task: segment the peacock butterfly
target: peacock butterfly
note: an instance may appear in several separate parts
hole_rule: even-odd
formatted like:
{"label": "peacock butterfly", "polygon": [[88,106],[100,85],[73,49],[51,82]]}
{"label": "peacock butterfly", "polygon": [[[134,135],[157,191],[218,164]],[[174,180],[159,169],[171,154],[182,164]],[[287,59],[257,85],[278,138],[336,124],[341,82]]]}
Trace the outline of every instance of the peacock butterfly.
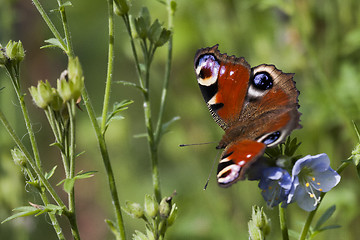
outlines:
{"label": "peacock butterfly", "polygon": [[296,88],[292,73],[284,73],[273,65],[264,64],[251,68],[243,57],[239,58],[220,53],[216,44],[215,46],[198,50],[195,56],[194,67],[201,92],[213,118],[216,122],[225,132],[216,149],[224,149],[219,162],[217,172],[217,182],[222,187],[227,187],[236,182],[245,178],[246,170],[264,154],[266,147],[272,147],[282,142],[294,129],[301,128],[298,100],[299,92]]}

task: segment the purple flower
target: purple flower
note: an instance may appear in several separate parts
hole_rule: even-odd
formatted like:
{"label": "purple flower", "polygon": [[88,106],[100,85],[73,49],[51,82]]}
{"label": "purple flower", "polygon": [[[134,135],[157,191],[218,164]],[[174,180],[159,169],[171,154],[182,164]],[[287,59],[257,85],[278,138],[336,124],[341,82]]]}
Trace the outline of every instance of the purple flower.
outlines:
{"label": "purple flower", "polygon": [[301,208],[307,211],[313,211],[320,202],[320,196],[321,192],[326,192],[330,190],[338,184],[341,178],[339,174],[330,167],[330,161],[327,155],[324,153],[313,156],[306,156],[298,160],[293,167],[292,172],[292,187],[288,196],[287,203],[295,202],[296,201]]}
{"label": "purple flower", "polygon": [[273,207],[277,205],[287,199],[287,197],[292,185],[291,178],[290,174],[285,170],[281,168],[277,167],[271,167],[266,169],[262,172],[262,176],[258,185],[261,190],[262,188],[262,195],[266,202],[269,207]]}

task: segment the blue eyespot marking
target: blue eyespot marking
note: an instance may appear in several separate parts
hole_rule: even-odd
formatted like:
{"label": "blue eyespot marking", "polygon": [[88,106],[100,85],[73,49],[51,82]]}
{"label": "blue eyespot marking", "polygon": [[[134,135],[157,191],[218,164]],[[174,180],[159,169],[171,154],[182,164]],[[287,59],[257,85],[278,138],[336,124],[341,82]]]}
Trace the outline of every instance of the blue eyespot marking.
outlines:
{"label": "blue eyespot marking", "polygon": [[279,138],[281,134],[278,130],[277,132],[275,132],[269,135],[264,139],[261,141],[265,144],[268,145],[274,142],[278,139],[279,139]]}
{"label": "blue eyespot marking", "polygon": [[253,83],[254,87],[255,87],[260,90],[262,90],[264,91],[269,89],[272,88],[273,84],[273,80],[269,73],[265,72],[259,72],[254,75],[252,83]]}

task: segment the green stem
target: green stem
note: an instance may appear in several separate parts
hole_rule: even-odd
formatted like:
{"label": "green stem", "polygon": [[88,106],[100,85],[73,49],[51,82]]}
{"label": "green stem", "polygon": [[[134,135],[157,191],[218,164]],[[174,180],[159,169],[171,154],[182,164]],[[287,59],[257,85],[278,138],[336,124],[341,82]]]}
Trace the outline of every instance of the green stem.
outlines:
{"label": "green stem", "polygon": [[112,198],[112,202],[116,213],[116,217],[120,236],[124,240],[126,239],[125,234],[125,230],[123,221],[122,217],[121,208],[118,196],[115,180],[111,164],[109,155],[107,149],[106,143],[95,116],[94,110],[91,103],[87,92],[85,87],[82,92],[82,95],[87,111],[93,127],[95,131],[103,161],[107,174],[109,186]]}
{"label": "green stem", "polygon": [[[315,215],[323,199],[326,194],[327,193],[323,192],[320,195],[320,200],[318,204],[315,209],[311,212],[309,214],[307,218],[301,233],[299,240],[305,240],[309,230],[310,226]],[[341,164],[337,170],[338,174],[341,174],[344,169],[350,164],[350,161],[346,161]]]}
{"label": "green stem", "polygon": [[51,31],[55,37],[59,42],[61,45],[64,51],[68,52],[68,50],[67,46],[63,40],[60,34],[57,30],[56,28],[48,16],[38,0],[32,0],[33,3],[42,17],[45,22],[48,26]]}
{"label": "green stem", "polygon": [[110,94],[111,88],[112,78],[114,59],[114,21],[113,4],[113,0],[108,0],[108,16],[109,32],[109,36],[108,57],[108,61],[107,72],[106,83],[104,99],[103,106],[102,119],[101,126],[101,130],[104,135],[105,132],[108,109],[110,98]]}
{"label": "green stem", "polygon": [[[163,85],[160,104],[159,115],[156,128],[155,137],[156,144],[159,144],[160,139],[162,134],[161,131],[163,120],[164,111],[166,99],[170,76],[172,59],[172,47],[173,41],[172,36],[171,34],[168,44],[168,51],[167,62],[165,71],[165,75]],[[166,3],[168,4],[167,8],[168,12],[168,27],[172,32],[173,26],[173,12],[170,5],[169,1]]]}
{"label": "green stem", "polygon": [[26,126],[33,152],[35,160],[35,162],[40,171],[42,171],[41,161],[40,158],[36,140],[35,137],[35,136],[31,123],[27,109],[25,103],[23,94],[22,96],[19,88],[15,88],[15,90],[18,100],[20,103],[21,108],[25,122]]}
{"label": "green stem", "polygon": [[279,204],[279,216],[280,224],[283,240],[289,240],[288,230],[286,218],[286,209],[282,207]]}
{"label": "green stem", "polygon": [[144,89],[144,86],[141,71],[140,66],[136,49],[134,39],[132,34],[130,22],[129,15],[127,14],[126,13],[123,17],[124,22],[130,38],[130,41],[134,58],[136,67],[137,73],[139,79],[139,83],[141,88]]}
{"label": "green stem", "polygon": [[[154,140],[154,132],[152,124],[151,103],[150,101],[149,90],[148,88],[144,89],[147,91],[143,92],[144,101],[144,105],[143,103],[144,109],[145,123],[147,131],[147,136],[149,149],[150,159],[151,157],[152,171],[152,178],[155,197],[158,202],[162,201],[161,200],[161,196],[160,183],[158,167],[158,159],[157,144]],[[148,87],[149,85],[149,80],[150,62],[148,61],[146,65],[145,86]],[[149,60],[151,59],[147,58],[145,59]]]}
{"label": "green stem", "polygon": [[69,179],[69,161],[67,156],[65,152],[63,137],[62,131],[58,123],[59,119],[56,119],[56,118],[53,111],[50,107],[47,107],[47,109],[45,109],[45,115],[46,115],[51,128],[53,132],[55,137],[56,143],[60,144],[62,146],[59,146],[65,174],[67,179],[68,177]]}
{"label": "green stem", "polygon": [[[75,107],[75,101],[71,99],[71,103],[68,102],[67,105],[70,121],[70,140],[68,144],[67,148],[69,148],[69,157],[68,155],[70,169],[69,170],[69,174],[68,172],[69,179],[73,179],[75,175],[75,112],[76,114]],[[80,239],[80,236],[79,231],[77,225],[76,217],[75,204],[75,193],[74,186],[69,193],[68,195],[69,207],[69,211],[68,218],[71,226],[71,230],[73,235],[75,239]]]}
{"label": "green stem", "polygon": [[67,20],[65,9],[65,8],[62,4],[62,0],[56,0],[58,1],[59,9],[61,16],[64,32],[66,41],[67,49],[66,53],[68,57],[72,58],[74,57],[74,53],[73,51],[71,37],[68,25]]}

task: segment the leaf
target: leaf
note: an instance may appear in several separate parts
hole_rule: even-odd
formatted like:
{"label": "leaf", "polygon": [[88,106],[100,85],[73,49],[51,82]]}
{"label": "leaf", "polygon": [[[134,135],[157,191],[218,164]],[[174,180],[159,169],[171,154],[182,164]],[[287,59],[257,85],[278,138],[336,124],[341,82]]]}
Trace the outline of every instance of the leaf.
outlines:
{"label": "leaf", "polygon": [[128,105],[132,104],[134,102],[131,100],[124,100],[119,103],[114,103],[112,112],[110,112],[107,116],[107,118],[104,132],[106,132],[107,129],[111,121],[114,119],[120,120],[124,118],[122,117],[118,118],[114,118],[114,116],[120,112],[125,110],[128,109]]}
{"label": "leaf", "polygon": [[75,178],[68,178],[64,180],[64,182],[63,186],[64,190],[66,193],[70,193],[73,190],[75,182]]}
{"label": "leaf", "polygon": [[318,230],[321,231],[327,230],[340,228],[343,226],[335,224],[333,225],[329,225],[324,227]]}
{"label": "leaf", "polygon": [[354,121],[352,121],[354,126],[355,131],[357,135],[359,141],[360,143],[360,134],[359,129]]}
{"label": "leaf", "polygon": [[63,47],[59,40],[55,38],[51,38],[44,41],[45,42],[49,44],[41,47],[39,48],[41,49],[51,47],[57,47],[63,50],[64,51],[66,51]]}
{"label": "leaf", "polygon": [[319,219],[316,224],[314,230],[315,231],[319,230],[322,225],[332,216],[336,209],[336,206],[335,205],[331,205],[333,206],[329,207]]}
{"label": "leaf", "polygon": [[89,172],[80,173],[80,172],[73,178],[78,179],[84,179],[89,178],[94,176],[94,174],[98,171],[87,171]]}
{"label": "leaf", "polygon": [[134,87],[142,91],[143,92],[145,92],[145,89],[144,89],[140,86],[134,83],[125,81],[116,81],[115,83],[123,84],[125,86],[129,86]]}
{"label": "leaf", "polygon": [[83,151],[79,153],[74,157],[76,158],[80,156],[86,152],[84,151]]}
{"label": "leaf", "polygon": [[55,142],[49,145],[50,146],[54,146],[58,147],[62,152],[63,150],[64,149],[62,144],[58,142]]}
{"label": "leaf", "polygon": [[136,134],[132,137],[137,138],[144,138],[145,137],[146,138],[148,136],[147,133],[139,133],[141,134]]}
{"label": "leaf", "polygon": [[56,214],[60,216],[61,216],[63,212],[63,208],[60,207],[60,206],[52,204],[47,204],[44,210],[46,212],[51,212],[52,214]]}
{"label": "leaf", "polygon": [[68,1],[64,3],[59,6],[62,7],[73,6],[71,2],[72,1]]}
{"label": "leaf", "polygon": [[116,239],[116,240],[120,240],[121,238],[119,231],[116,226],[116,223],[114,221],[107,219],[105,219],[105,221],[108,225],[112,233],[115,235]]}
{"label": "leaf", "polygon": [[57,184],[57,186],[62,184],[63,182],[64,186],[63,187],[65,192],[70,193],[74,187],[75,181],[75,180],[80,179],[84,179],[89,178],[94,176],[94,173],[98,172],[96,171],[89,171],[84,173],[83,174],[81,170],[77,175],[72,178],[70,178],[64,179]]}
{"label": "leaf", "polygon": [[57,167],[57,165],[55,165],[50,171],[49,173],[45,173],[45,177],[46,179],[50,179],[53,175]]}
{"label": "leaf", "polygon": [[179,120],[181,119],[179,118],[181,117],[177,116],[175,117],[174,117],[170,120],[162,125],[160,135],[160,137],[167,133],[170,126],[170,125]]}
{"label": "leaf", "polygon": [[16,213],[2,221],[1,224],[2,224],[9,221],[19,217],[23,217],[37,214],[38,213],[43,210],[30,206],[21,206],[23,207],[19,207],[12,210],[15,211],[21,211],[17,213]]}
{"label": "leaf", "polygon": [[68,6],[73,6],[71,2],[72,1],[68,1],[64,3],[58,6],[60,7],[55,9],[50,10],[50,12],[60,12],[61,9]]}

